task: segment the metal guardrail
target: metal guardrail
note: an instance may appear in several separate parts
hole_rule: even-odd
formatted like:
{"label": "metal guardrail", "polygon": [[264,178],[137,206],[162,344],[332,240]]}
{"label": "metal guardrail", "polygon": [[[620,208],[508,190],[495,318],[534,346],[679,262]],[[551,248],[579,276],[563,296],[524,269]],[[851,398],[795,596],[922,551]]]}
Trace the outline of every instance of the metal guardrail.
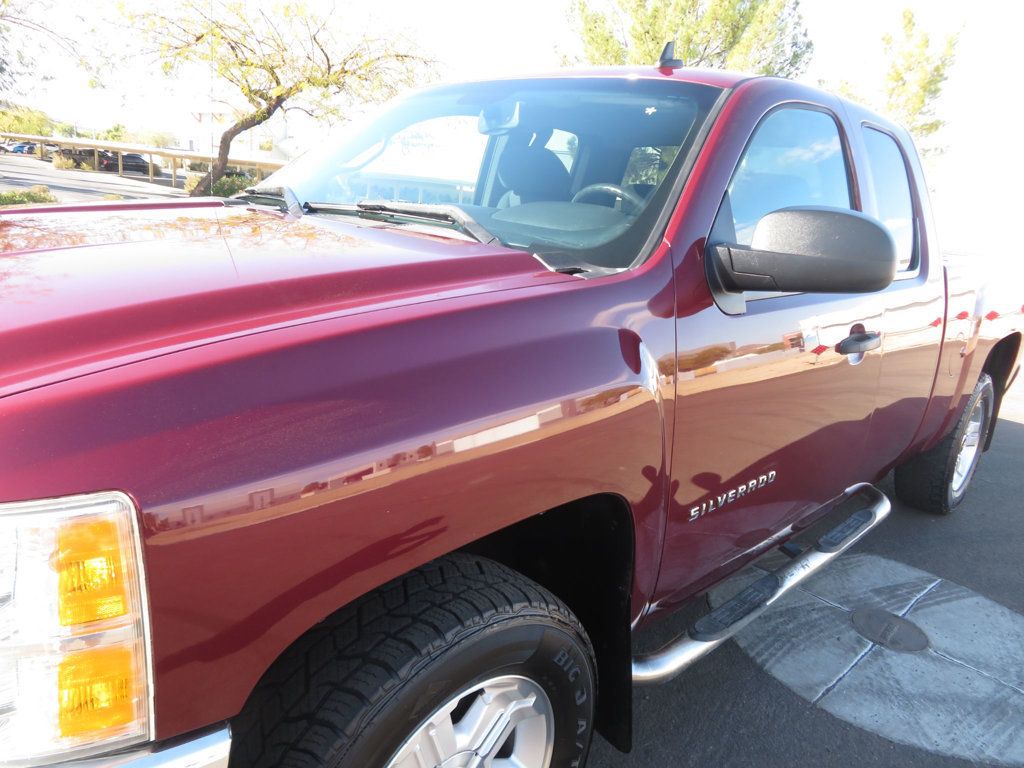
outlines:
{"label": "metal guardrail", "polygon": [[[92,140],[79,137],[47,136],[0,132],[0,139],[29,142],[39,145],[55,145],[59,148],[93,149],[97,169],[99,150],[116,153],[118,157],[118,175],[123,175],[122,156],[127,153],[139,154],[148,156],[149,178],[153,182],[153,156],[169,158],[171,166],[172,185],[176,185],[178,168],[180,162],[203,162],[212,164],[217,157],[211,154],[109,141]],[[283,161],[229,156],[227,165],[263,171],[273,171],[283,166]]]}

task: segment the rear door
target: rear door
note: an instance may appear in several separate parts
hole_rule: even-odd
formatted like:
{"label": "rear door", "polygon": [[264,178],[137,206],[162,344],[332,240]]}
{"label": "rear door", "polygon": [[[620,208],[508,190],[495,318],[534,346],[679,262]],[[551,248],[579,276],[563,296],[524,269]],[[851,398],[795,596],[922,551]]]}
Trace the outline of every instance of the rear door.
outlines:
{"label": "rear door", "polygon": [[[677,319],[677,395],[672,467],[675,494],[668,516],[659,594],[664,604],[686,596],[730,569],[852,484],[863,479],[865,451],[880,373],[880,349],[849,357],[835,351],[838,343],[855,332],[880,332],[883,317],[876,295],[746,293],[744,312],[716,303]],[[730,130],[746,130],[747,144],[726,188],[716,192],[721,202],[710,233],[710,242],[749,244],[757,221],[769,212],[791,206],[859,207],[848,138],[831,104],[804,102],[778,104],[739,127],[734,116]],[[708,290],[702,271],[677,270],[677,294],[684,297]]]}
{"label": "rear door", "polygon": [[[913,442],[930,399],[935,378],[945,315],[945,287],[941,268],[933,268],[929,256],[934,247],[927,239],[926,199],[919,191],[925,189],[913,146],[896,128],[883,126],[866,118],[855,123],[852,139],[861,143],[862,150],[855,152],[862,166],[857,174],[863,180],[864,210],[889,228],[897,245],[898,273],[892,285],[878,296],[879,305],[884,307],[882,361],[877,411],[869,438],[869,449],[876,472],[886,471]],[[954,370],[939,371],[938,375],[946,377],[960,373],[957,365]],[[967,336],[961,328],[959,349],[963,347]],[[966,318],[951,318],[958,326]],[[956,344],[956,332],[949,341]]]}

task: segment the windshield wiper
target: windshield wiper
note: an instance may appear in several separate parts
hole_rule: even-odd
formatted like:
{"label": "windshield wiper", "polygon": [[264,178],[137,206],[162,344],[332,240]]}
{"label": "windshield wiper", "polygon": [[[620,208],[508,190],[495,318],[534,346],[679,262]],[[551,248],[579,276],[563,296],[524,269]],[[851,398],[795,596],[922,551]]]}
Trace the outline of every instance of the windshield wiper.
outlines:
{"label": "windshield wiper", "polygon": [[481,243],[489,244],[500,243],[499,239],[458,206],[449,204],[432,204],[406,203],[398,201],[386,201],[364,200],[355,204],[321,203],[306,203],[305,208],[309,212],[323,211],[376,218],[399,219],[432,223],[453,227]]}
{"label": "windshield wiper", "polygon": [[280,201],[279,205],[284,212],[297,217],[302,216],[307,208],[302,205],[293,191],[288,186],[282,186],[271,187],[251,187],[244,190],[244,194],[231,198],[248,202],[258,202],[262,199],[269,198]]}

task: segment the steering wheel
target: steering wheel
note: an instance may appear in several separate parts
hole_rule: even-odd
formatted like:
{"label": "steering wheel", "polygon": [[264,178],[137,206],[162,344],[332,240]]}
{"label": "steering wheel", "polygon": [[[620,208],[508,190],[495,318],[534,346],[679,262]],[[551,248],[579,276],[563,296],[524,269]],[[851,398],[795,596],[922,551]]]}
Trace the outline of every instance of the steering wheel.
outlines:
{"label": "steering wheel", "polygon": [[644,206],[645,202],[638,194],[611,183],[596,183],[584,187],[577,192],[572,198],[571,202],[578,202],[583,198],[595,194],[610,194],[631,204],[636,211]]}

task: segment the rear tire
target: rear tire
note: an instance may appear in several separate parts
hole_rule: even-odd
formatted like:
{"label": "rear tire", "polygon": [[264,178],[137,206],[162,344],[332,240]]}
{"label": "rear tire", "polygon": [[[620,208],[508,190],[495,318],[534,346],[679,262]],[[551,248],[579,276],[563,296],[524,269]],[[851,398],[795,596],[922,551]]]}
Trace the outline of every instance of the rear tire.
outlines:
{"label": "rear tire", "polygon": [[234,723],[230,768],[395,768],[459,764],[474,753],[494,756],[496,768],[513,756],[529,768],[584,766],[590,745],[596,695],[594,654],[583,627],[560,600],[522,575],[482,557],[449,555],[391,582],[320,624],[292,646],[265,676]]}
{"label": "rear tire", "polygon": [[909,505],[934,514],[950,514],[964,499],[980,459],[991,425],[995,399],[993,382],[989,375],[983,372],[956,426],[939,444],[896,468],[894,476],[896,493],[899,499]]}

